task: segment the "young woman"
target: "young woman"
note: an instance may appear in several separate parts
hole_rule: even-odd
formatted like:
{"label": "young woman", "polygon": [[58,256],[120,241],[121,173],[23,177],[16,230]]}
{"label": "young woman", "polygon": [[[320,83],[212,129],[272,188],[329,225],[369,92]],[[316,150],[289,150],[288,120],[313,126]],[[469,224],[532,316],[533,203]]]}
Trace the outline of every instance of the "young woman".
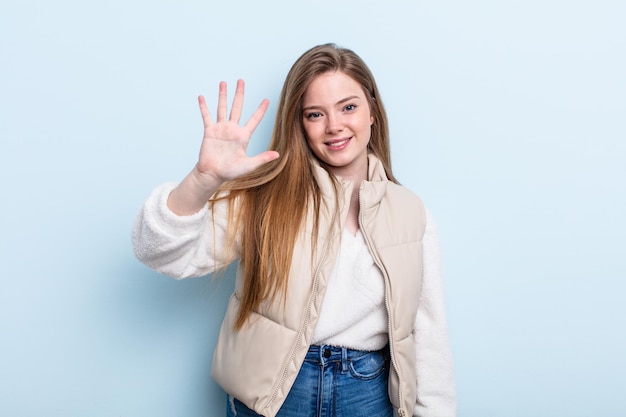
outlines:
{"label": "young woman", "polygon": [[196,166],[178,185],[164,184],[152,193],[138,216],[132,236],[137,257],[151,268],[176,278],[206,275],[239,260],[235,289],[231,297],[214,355],[212,375],[228,394],[227,416],[456,416],[456,403],[452,363],[447,337],[436,230],[420,199],[397,183],[391,171],[387,118],[373,76],[364,62],[353,51],[328,44],[311,48],[296,61],[285,79],[269,150],[253,157],[246,156],[246,145],[269,105],[265,99],[245,125],[239,125],[244,95],[244,81],[238,81],[231,110],[228,115],[226,83],[220,83],[216,121],[212,119],[203,97],[198,98],[204,124],[204,136]]}

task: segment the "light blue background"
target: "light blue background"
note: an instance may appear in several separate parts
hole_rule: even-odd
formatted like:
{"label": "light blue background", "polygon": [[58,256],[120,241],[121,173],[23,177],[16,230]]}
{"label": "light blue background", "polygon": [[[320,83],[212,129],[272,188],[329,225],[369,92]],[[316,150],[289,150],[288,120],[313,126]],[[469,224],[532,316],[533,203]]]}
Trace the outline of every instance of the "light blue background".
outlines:
{"label": "light blue background", "polygon": [[[210,358],[231,280],[218,285],[206,278],[177,282],[150,271],[133,258],[129,234],[135,214],[152,188],[165,180],[180,180],[195,162],[202,131],[195,96],[205,93],[214,110],[218,81],[247,80],[247,115],[266,96],[275,106],[281,84],[291,63],[308,47],[331,40],[358,51],[376,74],[391,121],[394,167],[399,180],[422,196],[439,221],[444,255],[450,333],[457,371],[460,417],[614,417],[626,415],[626,221],[626,80],[626,3],[616,0],[537,0],[300,2],[290,1],[109,0],[105,2],[22,0],[0,4],[0,172],[2,180],[0,326],[0,416],[98,416],[202,417],[223,415],[224,395],[209,377]],[[275,112],[274,105],[255,135],[252,153],[265,148]]]}

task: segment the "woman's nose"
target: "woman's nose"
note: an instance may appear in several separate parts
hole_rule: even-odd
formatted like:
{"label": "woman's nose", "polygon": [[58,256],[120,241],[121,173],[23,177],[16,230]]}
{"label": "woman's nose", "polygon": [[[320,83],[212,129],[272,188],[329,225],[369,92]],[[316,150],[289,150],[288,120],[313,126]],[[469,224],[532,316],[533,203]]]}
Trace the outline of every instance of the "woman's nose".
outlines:
{"label": "woman's nose", "polygon": [[328,133],[333,133],[341,131],[343,128],[343,126],[341,122],[341,118],[337,115],[330,113],[332,114],[328,114],[327,118],[326,131]]}

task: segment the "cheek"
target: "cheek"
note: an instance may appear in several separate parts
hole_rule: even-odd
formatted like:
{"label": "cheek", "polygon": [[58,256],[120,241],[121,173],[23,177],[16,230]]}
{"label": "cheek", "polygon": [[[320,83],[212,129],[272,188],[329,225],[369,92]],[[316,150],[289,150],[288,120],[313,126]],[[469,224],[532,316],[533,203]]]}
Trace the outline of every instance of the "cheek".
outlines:
{"label": "cheek", "polygon": [[311,152],[312,150],[314,154],[315,152],[315,140],[314,142],[315,135],[314,130],[311,125],[307,125],[305,122],[303,125],[304,136],[308,147]]}
{"label": "cheek", "polygon": [[314,144],[316,140],[319,136],[319,130],[316,125],[308,123],[305,123],[303,127],[304,127],[304,131],[306,139],[309,144],[310,145]]}

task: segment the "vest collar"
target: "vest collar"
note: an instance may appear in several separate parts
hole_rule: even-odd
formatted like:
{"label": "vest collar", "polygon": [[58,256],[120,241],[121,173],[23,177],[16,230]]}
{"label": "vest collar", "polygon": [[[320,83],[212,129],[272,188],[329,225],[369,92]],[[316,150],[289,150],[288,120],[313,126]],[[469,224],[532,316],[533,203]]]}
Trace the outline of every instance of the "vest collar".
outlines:
{"label": "vest collar", "polygon": [[[361,204],[363,208],[369,208],[379,203],[385,195],[386,187],[389,182],[382,163],[377,157],[372,154],[368,154],[368,179],[361,184],[360,194],[361,198]],[[324,197],[334,199],[335,190],[331,176],[332,174],[322,167],[315,158],[312,163],[313,167],[313,174],[320,188],[321,193]],[[351,192],[353,185],[351,181],[339,179],[339,183],[344,192],[349,194]]]}

